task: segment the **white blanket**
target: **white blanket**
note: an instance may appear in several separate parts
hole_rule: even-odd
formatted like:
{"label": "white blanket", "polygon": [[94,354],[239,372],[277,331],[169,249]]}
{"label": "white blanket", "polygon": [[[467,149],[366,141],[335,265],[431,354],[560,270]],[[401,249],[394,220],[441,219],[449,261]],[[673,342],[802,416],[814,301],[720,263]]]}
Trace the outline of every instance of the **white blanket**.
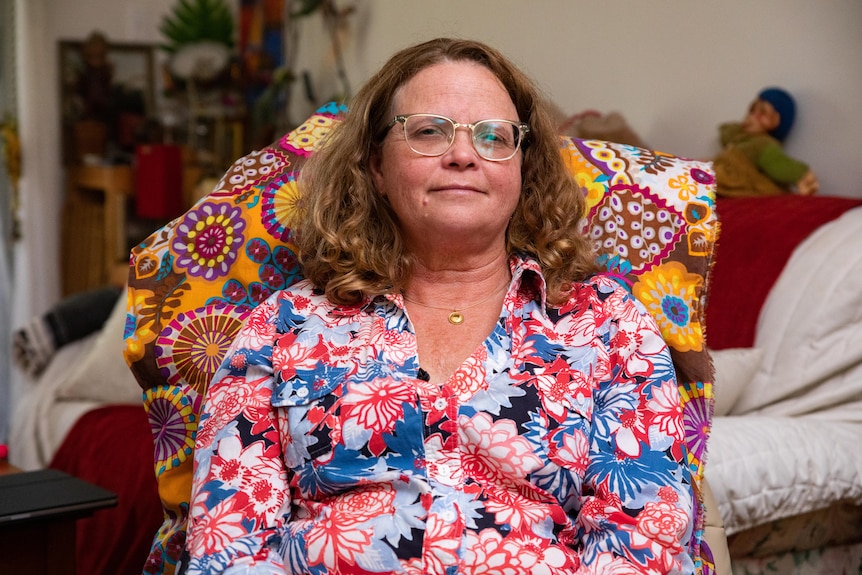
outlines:
{"label": "white blanket", "polygon": [[820,228],[797,247],[765,301],[758,322],[755,346],[763,351],[762,363],[751,384],[734,404],[731,414],[804,415],[838,421],[853,421],[862,424],[862,208],[855,208]]}
{"label": "white blanket", "polygon": [[13,410],[10,425],[9,460],[11,464],[28,471],[44,468],[48,465],[71,427],[83,413],[98,406],[100,402],[84,400],[60,400],[57,392],[65,385],[74,372],[69,368],[89,353],[97,341],[98,332],[64,346],[57,351],[46,369],[35,383],[31,384]]}
{"label": "white blanket", "polygon": [[[716,417],[710,439],[705,474],[713,490],[728,534],[775,520],[825,508],[842,499],[862,506],[862,208],[856,208],[820,228],[797,247],[761,309],[755,344],[763,356],[750,384],[741,389],[728,417]],[[721,394],[721,375],[717,372],[716,394]]]}

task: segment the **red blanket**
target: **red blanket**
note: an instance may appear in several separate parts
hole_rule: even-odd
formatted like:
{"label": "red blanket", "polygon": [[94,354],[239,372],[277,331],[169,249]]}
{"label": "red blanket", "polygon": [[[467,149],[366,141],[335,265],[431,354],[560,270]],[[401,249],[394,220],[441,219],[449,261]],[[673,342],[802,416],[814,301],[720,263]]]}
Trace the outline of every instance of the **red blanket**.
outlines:
{"label": "red blanket", "polygon": [[141,573],[154,536],[162,521],[162,510],[153,469],[153,447],[151,431],[143,407],[122,405],[99,408],[86,413],[75,423],[57,452],[50,466],[112,491],[118,495],[118,507],[96,511],[92,516],[78,520],[76,528],[76,573],[91,575],[120,575]]}
{"label": "red blanket", "polygon": [[718,349],[753,346],[759,313],[768,294],[796,246],[820,226],[838,217],[847,210],[862,205],[862,200],[857,199],[821,196],[807,197],[790,195],[746,198],[718,198],[716,208],[722,226],[717,245],[706,312],[706,340],[710,349]]}

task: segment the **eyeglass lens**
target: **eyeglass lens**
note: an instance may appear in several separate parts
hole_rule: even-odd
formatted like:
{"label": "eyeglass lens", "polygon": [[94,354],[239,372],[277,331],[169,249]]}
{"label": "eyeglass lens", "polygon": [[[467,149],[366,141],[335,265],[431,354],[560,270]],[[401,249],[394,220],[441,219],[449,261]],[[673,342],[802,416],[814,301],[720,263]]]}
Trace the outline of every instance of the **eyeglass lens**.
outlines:
{"label": "eyeglass lens", "polygon": [[[403,123],[405,136],[408,144],[415,152],[427,155],[440,155],[448,149],[455,137],[456,124],[444,117],[418,114],[406,117]],[[490,160],[508,159],[514,155],[519,146],[521,134],[518,126],[510,122],[494,120],[484,120],[471,125],[473,147],[483,157]],[[462,125],[467,129],[470,125]]]}

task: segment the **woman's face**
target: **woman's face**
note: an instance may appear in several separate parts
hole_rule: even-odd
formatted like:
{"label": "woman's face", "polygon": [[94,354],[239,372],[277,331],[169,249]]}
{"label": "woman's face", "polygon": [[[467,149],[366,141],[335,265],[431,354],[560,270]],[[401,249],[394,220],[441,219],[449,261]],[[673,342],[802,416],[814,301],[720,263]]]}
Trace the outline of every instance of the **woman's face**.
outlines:
{"label": "woman's face", "polygon": [[[421,240],[432,240],[438,245],[488,240],[505,244],[505,231],[520,196],[522,154],[520,150],[509,160],[495,162],[484,159],[474,149],[469,128],[457,128],[451,147],[439,157],[417,155],[406,143],[402,124],[396,123],[387,134],[380,153],[372,160],[372,177],[378,192],[387,197],[396,215],[408,246],[421,245]],[[519,120],[515,107],[503,86],[490,70],[473,62],[447,62],[425,68],[396,91],[391,116],[424,113],[442,115],[464,125],[487,119]]]}

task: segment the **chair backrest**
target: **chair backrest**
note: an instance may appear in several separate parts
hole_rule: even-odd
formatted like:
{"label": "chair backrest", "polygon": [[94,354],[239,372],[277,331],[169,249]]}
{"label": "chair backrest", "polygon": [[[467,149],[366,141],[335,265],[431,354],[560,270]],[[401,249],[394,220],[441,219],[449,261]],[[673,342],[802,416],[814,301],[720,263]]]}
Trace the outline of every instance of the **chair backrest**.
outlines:
{"label": "chair backrest", "polygon": [[[299,278],[299,270],[289,232],[298,201],[297,175],[307,157],[345,110],[330,103],[271,146],[238,159],[208,195],[180,217],[154,233],[131,251],[125,357],[145,393],[144,403],[154,434],[155,468],[166,519],[154,542],[150,565],[161,565],[164,573],[172,573],[184,541],[192,474],[192,452],[202,400],[207,386],[245,316],[274,291],[288,286]],[[561,155],[587,198],[589,208],[588,231],[601,250],[603,263],[655,316],[672,354],[683,398],[689,462],[699,498],[706,441],[712,417],[712,366],[705,346],[703,321],[713,249],[718,227],[714,207],[714,177],[710,164],[625,145],[600,141],[561,138]],[[700,557],[698,536],[691,552]],[[697,529],[701,531],[703,519],[699,512]]]}

